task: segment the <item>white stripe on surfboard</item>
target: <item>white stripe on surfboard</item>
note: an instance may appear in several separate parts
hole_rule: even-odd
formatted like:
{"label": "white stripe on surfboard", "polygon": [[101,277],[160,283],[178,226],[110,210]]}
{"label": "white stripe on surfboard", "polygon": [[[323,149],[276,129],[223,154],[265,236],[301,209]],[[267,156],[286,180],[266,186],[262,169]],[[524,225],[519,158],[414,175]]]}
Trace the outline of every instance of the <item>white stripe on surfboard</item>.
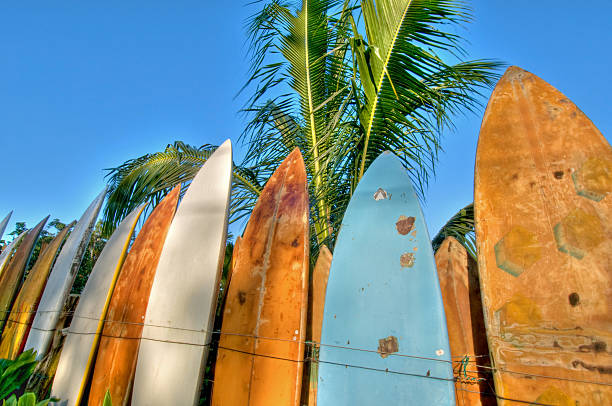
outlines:
{"label": "white stripe on surfboard", "polygon": [[100,209],[105,197],[106,187],[92,202],[73,229],[58,256],[49,277],[35,316],[24,350],[33,349],[37,352],[37,360],[41,360],[48,350],[58,321],[65,302],[68,296],[88,244]]}
{"label": "white stripe on surfboard", "polygon": [[51,391],[52,397],[61,399],[60,406],[73,406],[78,405],[83,394],[87,376],[94,361],[93,357],[99,342],[99,336],[114,287],[127,253],[128,246],[140,215],[146,205],[141,205],[130,213],[119,225],[109,239],[94,266],[86,284],[82,292],[64,343]]}
{"label": "white stripe on surfboard", "polygon": [[183,406],[197,404],[201,379],[209,348],[201,345],[209,343],[218,292],[218,286],[227,233],[227,219],[232,175],[232,144],[228,139],[217,149],[200,170],[190,185],[178,209],[168,232],[158,265],[148,304],[139,352],[132,399],[132,406],[170,404]]}

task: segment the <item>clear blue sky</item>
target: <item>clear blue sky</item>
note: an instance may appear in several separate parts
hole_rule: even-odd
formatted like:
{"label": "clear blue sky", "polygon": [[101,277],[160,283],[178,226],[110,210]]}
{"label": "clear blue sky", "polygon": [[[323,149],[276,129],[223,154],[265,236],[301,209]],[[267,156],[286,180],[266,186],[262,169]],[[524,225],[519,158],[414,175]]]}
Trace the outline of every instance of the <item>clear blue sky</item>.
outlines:
{"label": "clear blue sky", "polygon": [[[195,145],[206,143],[218,144],[228,137],[236,142],[245,123],[237,113],[243,101],[234,97],[247,76],[244,20],[255,10],[245,6],[247,1],[217,2],[184,0],[180,2],[140,1],[58,2],[3,2],[0,6],[0,157],[0,219],[11,210],[15,211],[7,232],[13,229],[15,221],[26,221],[29,227],[48,214],[67,222],[78,217],[104,185],[104,168],[120,165],[126,159],[162,149],[176,139]],[[531,71],[561,90],[582,109],[609,140],[612,133],[612,109],[609,97],[612,91],[609,19],[612,5],[608,0],[591,0],[579,4],[568,0],[476,0],[471,2],[476,20],[462,33],[469,42],[470,58],[495,58]],[[428,190],[424,211],[432,234],[458,209],[472,201],[475,150],[482,113],[456,118],[456,132],[446,134],[437,174]]]}

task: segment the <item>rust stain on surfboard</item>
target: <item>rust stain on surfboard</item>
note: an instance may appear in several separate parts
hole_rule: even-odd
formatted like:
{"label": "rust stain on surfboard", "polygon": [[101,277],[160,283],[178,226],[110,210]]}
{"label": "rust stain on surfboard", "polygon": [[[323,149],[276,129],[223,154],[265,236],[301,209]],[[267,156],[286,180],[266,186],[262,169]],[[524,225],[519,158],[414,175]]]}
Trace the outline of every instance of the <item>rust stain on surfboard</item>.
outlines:
{"label": "rust stain on surfboard", "polygon": [[308,288],[309,233],[307,181],[303,158],[296,148],[283,162],[268,181],[252,213],[241,241],[223,315],[222,331],[216,365],[212,401],[212,405],[247,405],[254,406],[276,404],[299,406],[301,390]]}
{"label": "rust stain on surfboard", "polygon": [[92,380],[88,405],[101,406],[107,390],[110,390],[111,398],[114,405],[124,405],[129,398],[136,367],[136,359],[143,327],[143,322],[147,307],[151,288],[167,232],[176,211],[181,186],[177,186],[158,204],[144,224],[133,244],[126,258],[112,295],[100,342]]}
{"label": "rust stain on surfboard", "polygon": [[[612,204],[609,197],[612,184],[612,151],[609,144],[589,119],[561,93],[538,77],[517,67],[510,67],[493,92],[484,115],[477,152],[475,182],[476,229],[482,294],[489,347],[497,369],[494,374],[496,391],[500,396],[545,403],[572,404],[612,404],[612,375],[605,371],[612,363],[610,350],[599,352],[586,348],[612,348],[612,261]],[[514,242],[496,247],[513,230],[525,230],[515,234]],[[562,380],[547,379],[527,374],[554,376]],[[604,386],[576,381],[601,382]],[[523,374],[510,374],[503,370],[517,371]],[[500,400],[502,405],[511,403]]]}
{"label": "rust stain on surfboard", "polygon": [[36,262],[28,274],[26,279],[13,305],[0,342],[0,358],[11,359],[15,359],[23,349],[29,331],[50,271],[56,256],[61,246],[69,231],[76,222],[73,222],[60,231],[54,238],[41,252]]}
{"label": "rust stain on surfboard", "polygon": [[6,321],[10,313],[12,303],[21,285],[26,266],[28,262],[34,246],[49,216],[48,216],[37,224],[34,228],[27,232],[27,234],[22,240],[9,263],[0,276],[0,331],[3,330]]}
{"label": "rust stain on surfboard", "polygon": [[477,264],[468,254],[465,248],[454,237],[447,237],[440,246],[435,255],[435,260],[439,278],[447,325],[451,355],[453,360],[460,360],[467,356],[470,362],[466,377],[457,364],[455,368],[456,381],[455,386],[456,405],[476,406],[493,406],[497,404],[496,399],[492,393],[493,381],[489,371],[490,364],[479,281]]}

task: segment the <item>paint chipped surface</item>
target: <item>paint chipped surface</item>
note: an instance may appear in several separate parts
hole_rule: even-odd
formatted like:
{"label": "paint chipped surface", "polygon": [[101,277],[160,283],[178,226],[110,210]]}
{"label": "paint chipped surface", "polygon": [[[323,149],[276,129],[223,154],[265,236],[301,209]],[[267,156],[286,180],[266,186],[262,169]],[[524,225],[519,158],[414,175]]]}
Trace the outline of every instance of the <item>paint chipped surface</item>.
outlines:
{"label": "paint chipped surface", "polygon": [[607,194],[612,191],[612,161],[607,159],[597,158],[590,158],[585,161],[578,170],[573,173],[572,176],[577,194],[579,195],[598,202],[605,198]]}
{"label": "paint chipped surface", "polygon": [[382,358],[387,358],[390,354],[395,353],[399,351],[399,346],[397,337],[393,336],[388,336],[388,337],[380,339],[379,340],[378,352]]}
{"label": "paint chipped surface", "polygon": [[378,188],[376,192],[374,194],[374,200],[379,201],[379,200],[390,199],[391,195],[392,194],[387,193],[384,189],[380,188]]}
{"label": "paint chipped surface", "polygon": [[415,217],[409,216],[411,217],[407,217],[403,215],[400,215],[398,220],[396,223],[396,228],[399,234],[404,235],[406,235],[411,232],[414,226],[415,221]]}
{"label": "paint chipped surface", "polygon": [[532,231],[520,226],[515,226],[494,246],[497,266],[501,269],[514,276],[519,276],[541,258],[542,254],[542,248],[539,243],[536,235]]}
{"label": "paint chipped surface", "polygon": [[400,263],[402,267],[406,267],[410,268],[414,266],[415,260],[415,254],[413,253],[405,253],[401,255],[400,259]]}
{"label": "paint chipped surface", "polygon": [[605,238],[604,230],[600,219],[595,215],[578,208],[569,213],[562,221],[555,225],[554,230],[555,239],[559,250],[578,259],[582,259],[585,255],[603,242]]}
{"label": "paint chipped surface", "polygon": [[[481,128],[476,163],[474,205],[479,268],[489,347],[498,369],[494,371],[496,392],[501,396],[546,404],[565,405],[587,405],[612,404],[612,374],[606,374],[606,366],[612,367],[612,315],[610,311],[612,278],[610,267],[612,206],[609,201],[612,184],[612,149],[607,141],[587,117],[558,91],[540,79],[526,72],[520,76],[511,72],[498,83],[489,101]],[[501,271],[497,264],[510,262],[510,272],[514,261],[498,260],[501,246],[493,248],[512,228],[519,225],[533,233],[541,250],[539,259],[529,268],[519,267],[522,273],[517,279]],[[582,214],[567,218],[576,208],[599,219],[594,222],[577,220]],[[556,120],[550,120],[550,110],[543,101],[560,108]],[[544,379],[532,375],[549,375],[560,379]],[[604,383],[599,385],[579,383],[575,380]]]}

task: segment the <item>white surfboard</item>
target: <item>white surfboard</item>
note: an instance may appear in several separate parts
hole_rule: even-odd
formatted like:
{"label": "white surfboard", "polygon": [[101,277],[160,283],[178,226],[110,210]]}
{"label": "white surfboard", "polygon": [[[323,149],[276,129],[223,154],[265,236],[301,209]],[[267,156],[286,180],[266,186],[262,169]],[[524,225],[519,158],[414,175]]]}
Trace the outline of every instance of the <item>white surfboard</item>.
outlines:
{"label": "white surfboard", "polygon": [[67,239],[54,264],[38,307],[24,350],[33,349],[37,352],[37,360],[42,359],[48,350],[54,333],[55,328],[62,311],[65,302],[69,294],[91,236],[100,209],[105,197],[106,187],[93,201],[82,216]]}
{"label": "white surfboard", "polygon": [[24,231],[15,238],[13,240],[0,254],[0,275],[8,263],[17,245],[26,234],[28,230]]}
{"label": "white surfboard", "polygon": [[231,143],[228,139],[215,151],[195,177],[181,202],[168,232],[158,265],[149,300],[139,351],[132,398],[132,406],[151,405],[192,405],[197,404],[203,370],[206,362],[216,304],[227,230],[227,221],[232,174],[232,150]]}
{"label": "white surfboard", "polygon": [[0,223],[0,239],[1,239],[7,226],[13,212],[14,211],[12,211],[8,213],[8,214]]}
{"label": "white surfboard", "polygon": [[101,331],[103,326],[111,296],[129,247],[130,241],[139,218],[146,205],[141,205],[133,211],[121,222],[108,241],[96,262],[81,295],[65,340],[51,391],[51,396],[60,399],[59,405],[66,406],[74,406],[79,404],[84,392],[87,378],[95,360],[94,356],[98,346]]}

